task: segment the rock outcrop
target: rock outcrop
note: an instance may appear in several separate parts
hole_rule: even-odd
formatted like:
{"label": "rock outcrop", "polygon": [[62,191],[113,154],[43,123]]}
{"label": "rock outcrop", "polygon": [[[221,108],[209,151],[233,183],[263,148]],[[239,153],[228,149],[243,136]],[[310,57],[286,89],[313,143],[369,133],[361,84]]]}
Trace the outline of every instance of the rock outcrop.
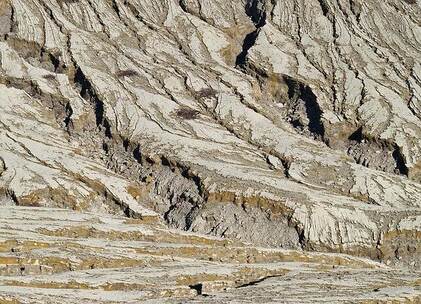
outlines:
{"label": "rock outcrop", "polygon": [[[69,209],[68,215],[84,212],[156,222],[178,229],[267,247],[349,254],[372,259],[390,266],[419,268],[421,264],[421,11],[420,1],[389,0],[381,2],[372,0],[274,0],[220,1],[186,0],[9,0],[0,2],[0,203],[10,210],[32,210],[25,207]],[[234,292],[215,298],[222,302],[241,295]],[[274,293],[286,288],[283,284],[274,286]]]}
{"label": "rock outcrop", "polygon": [[351,302],[368,303],[372,301],[416,303],[421,299],[419,272],[392,269],[370,260],[338,254],[312,253],[290,250],[256,248],[237,242],[166,229],[155,221],[76,212],[63,209],[16,207],[0,207],[0,232],[0,303],[215,303],[239,302],[250,303],[282,302],[287,303],[309,303],[319,300],[335,303]]}

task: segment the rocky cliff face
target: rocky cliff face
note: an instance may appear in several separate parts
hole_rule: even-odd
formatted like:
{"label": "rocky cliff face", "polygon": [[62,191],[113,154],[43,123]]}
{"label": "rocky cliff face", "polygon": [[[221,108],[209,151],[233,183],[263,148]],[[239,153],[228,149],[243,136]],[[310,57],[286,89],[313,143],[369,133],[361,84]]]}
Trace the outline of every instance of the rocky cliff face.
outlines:
{"label": "rocky cliff face", "polygon": [[[66,216],[95,213],[100,218],[133,219],[155,223],[164,232],[168,227],[259,246],[299,250],[343,253],[375,260],[391,266],[420,269],[421,258],[421,3],[415,0],[362,1],[358,0],[251,0],[245,1],[165,0],[4,0],[0,2],[0,200],[6,213],[20,208],[40,221],[36,210],[69,209]],[[241,295],[234,293],[217,296],[223,303]],[[273,287],[274,293],[287,287],[278,282]],[[19,242],[23,236],[18,234],[7,240]],[[14,279],[23,286],[32,280]],[[38,236],[33,234],[30,241],[37,241]]]}

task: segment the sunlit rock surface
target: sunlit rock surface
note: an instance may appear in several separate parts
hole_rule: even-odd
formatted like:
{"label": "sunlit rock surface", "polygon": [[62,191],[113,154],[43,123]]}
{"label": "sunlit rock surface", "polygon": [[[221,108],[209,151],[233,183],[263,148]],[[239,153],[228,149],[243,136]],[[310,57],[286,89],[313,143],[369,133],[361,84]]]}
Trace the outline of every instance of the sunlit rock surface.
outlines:
{"label": "sunlit rock surface", "polygon": [[421,299],[420,272],[395,270],[370,260],[338,254],[307,253],[300,251],[251,247],[242,243],[170,230],[151,220],[138,220],[87,213],[79,213],[62,209],[17,207],[2,207],[0,222],[0,303],[144,303],[209,303],[245,302],[250,303],[310,303],[321,299],[332,303],[348,301],[367,303],[376,300],[415,303]]}
{"label": "sunlit rock surface", "polygon": [[[380,262],[372,276],[366,264],[350,274],[328,267],[319,275],[300,265],[278,267],[278,260],[270,259],[250,271],[228,267],[234,257],[215,265],[215,271],[228,270],[223,286],[212,290],[214,298],[201,298],[197,301],[281,301],[279,297],[289,296],[292,303],[301,302],[300,295],[312,293],[315,299],[330,301],[363,301],[396,299],[417,302],[419,283],[412,272],[421,267],[421,6],[418,0],[361,1],[357,0],[264,1],[144,0],[4,0],[0,4],[0,201],[5,232],[12,223],[18,232],[25,212],[29,225],[46,225],[36,234],[31,234],[30,241],[37,242],[48,236],[85,240],[109,237],[91,232],[94,219],[121,222],[124,217],[140,230],[145,221],[164,229],[148,241],[163,247],[170,228],[226,239],[228,248],[245,243],[260,247],[315,252],[329,252],[339,260],[343,253]],[[150,283],[142,273],[169,272],[188,266],[180,262],[133,271],[138,265],[116,266],[116,278],[109,269],[102,271],[98,282],[72,273],[86,268],[66,269],[69,275],[42,273],[43,266],[35,266],[37,278],[23,278],[18,262],[12,259],[4,271],[16,277],[1,282],[13,301],[60,301],[77,295],[68,289],[83,289],[88,301],[132,301],[170,297],[188,298],[200,294],[207,285],[198,281],[176,287],[177,274]],[[203,276],[219,277],[194,254],[190,255],[181,249],[164,255],[184,256],[194,261]],[[72,232],[59,217],[61,211],[68,217],[82,218],[88,228]],[[383,286],[364,289],[352,288],[353,279],[362,281],[368,276]],[[28,236],[3,233],[2,238],[9,242],[23,242]],[[42,216],[55,218],[53,226],[63,234],[53,234]],[[241,289],[234,288],[269,275],[275,277]],[[306,286],[296,293],[285,292],[300,282]],[[123,283],[113,294],[104,285]],[[66,255],[84,262],[74,249]],[[333,284],[324,291],[317,287],[331,280]],[[123,240],[131,241],[131,235],[116,232]],[[299,273],[284,281],[292,268]],[[193,246],[195,241],[188,238],[180,242]],[[338,288],[336,276],[343,277],[344,283]],[[86,259],[101,257],[95,250]],[[249,296],[260,290],[262,299]],[[122,253],[128,254],[126,245],[120,244]],[[106,243],[96,246],[107,252]],[[244,272],[250,279],[237,279]],[[274,268],[273,274],[259,272]],[[42,249],[39,256],[49,257]]]}

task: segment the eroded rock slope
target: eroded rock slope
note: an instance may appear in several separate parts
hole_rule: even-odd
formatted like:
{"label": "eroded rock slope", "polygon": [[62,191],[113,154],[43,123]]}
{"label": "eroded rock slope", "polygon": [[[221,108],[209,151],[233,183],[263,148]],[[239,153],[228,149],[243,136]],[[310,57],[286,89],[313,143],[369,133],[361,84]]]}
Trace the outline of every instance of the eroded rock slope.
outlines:
{"label": "eroded rock slope", "polygon": [[202,0],[8,0],[0,2],[0,202],[7,206],[57,207],[141,219],[161,219],[171,227],[271,247],[347,253],[382,261],[391,264],[420,267],[421,209],[421,12],[419,1],[293,0],[206,1]]}
{"label": "eroded rock slope", "polygon": [[392,302],[417,303],[421,300],[420,271],[396,270],[370,260],[338,254],[320,253],[308,253],[293,250],[256,248],[237,242],[169,230],[153,221],[87,213],[77,213],[63,209],[16,207],[1,207],[0,232],[0,303],[206,303],[310,303],[319,302],[340,303],[388,303]]}

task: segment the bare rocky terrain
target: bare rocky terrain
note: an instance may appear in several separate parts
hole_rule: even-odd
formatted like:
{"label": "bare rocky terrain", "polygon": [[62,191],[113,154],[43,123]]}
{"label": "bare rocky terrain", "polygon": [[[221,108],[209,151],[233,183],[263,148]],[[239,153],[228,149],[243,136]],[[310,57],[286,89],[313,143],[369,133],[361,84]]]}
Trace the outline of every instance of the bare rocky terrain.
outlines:
{"label": "bare rocky terrain", "polygon": [[421,2],[417,0],[241,0],[0,0],[0,303],[393,303],[421,303],[421,42]]}

